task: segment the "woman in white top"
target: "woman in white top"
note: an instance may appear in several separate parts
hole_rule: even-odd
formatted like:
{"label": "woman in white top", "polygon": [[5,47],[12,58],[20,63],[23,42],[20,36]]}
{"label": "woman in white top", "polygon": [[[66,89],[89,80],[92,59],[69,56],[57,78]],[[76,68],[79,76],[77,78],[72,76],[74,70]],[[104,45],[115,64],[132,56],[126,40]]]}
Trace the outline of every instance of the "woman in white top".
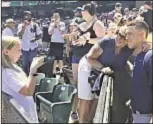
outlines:
{"label": "woman in white top", "polygon": [[16,102],[18,106],[17,107],[20,111],[23,116],[28,118],[29,122],[38,123],[38,118],[36,110],[36,107],[33,98],[33,94],[35,89],[37,72],[37,68],[44,64],[44,57],[34,58],[32,64],[31,63],[30,73],[29,77],[27,77],[23,70],[15,63],[19,60],[21,53],[21,48],[20,41],[17,37],[7,36],[2,36],[2,91],[12,97],[13,100],[16,101]]}
{"label": "woman in white top", "polygon": [[15,25],[15,21],[14,20],[10,18],[11,19],[7,19],[6,22],[6,28],[2,31],[2,35],[13,36],[14,36],[13,29],[14,31]]}
{"label": "woman in white top", "polygon": [[55,59],[53,69],[53,73],[56,73],[56,70],[57,60],[59,60],[59,65],[60,71],[62,71],[63,63],[63,50],[64,52],[63,46],[65,42],[62,36],[63,36],[63,35],[65,31],[65,23],[60,20],[60,16],[59,13],[54,13],[53,16],[52,22],[53,21],[50,25],[48,31],[49,35],[51,35],[50,53],[50,56],[55,56]]}

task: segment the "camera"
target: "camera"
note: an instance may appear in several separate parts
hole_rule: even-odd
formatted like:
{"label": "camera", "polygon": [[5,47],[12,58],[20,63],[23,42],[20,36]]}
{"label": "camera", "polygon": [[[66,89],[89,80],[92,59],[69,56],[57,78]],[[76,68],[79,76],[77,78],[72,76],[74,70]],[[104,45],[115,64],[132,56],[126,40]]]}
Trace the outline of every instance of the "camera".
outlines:
{"label": "camera", "polygon": [[44,73],[46,77],[52,77],[53,75],[53,66],[55,57],[51,56],[49,56],[47,55],[44,59],[44,64],[42,66],[37,69],[37,73]]}

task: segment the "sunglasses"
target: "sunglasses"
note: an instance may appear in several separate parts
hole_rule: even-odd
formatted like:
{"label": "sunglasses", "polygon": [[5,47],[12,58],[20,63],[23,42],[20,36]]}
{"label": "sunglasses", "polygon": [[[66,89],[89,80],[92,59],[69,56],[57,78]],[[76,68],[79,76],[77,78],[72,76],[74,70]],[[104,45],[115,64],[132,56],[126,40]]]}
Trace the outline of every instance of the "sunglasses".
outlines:
{"label": "sunglasses", "polygon": [[123,36],[120,32],[119,34],[119,30],[117,30],[115,34],[120,36],[121,38],[126,39],[126,36]]}

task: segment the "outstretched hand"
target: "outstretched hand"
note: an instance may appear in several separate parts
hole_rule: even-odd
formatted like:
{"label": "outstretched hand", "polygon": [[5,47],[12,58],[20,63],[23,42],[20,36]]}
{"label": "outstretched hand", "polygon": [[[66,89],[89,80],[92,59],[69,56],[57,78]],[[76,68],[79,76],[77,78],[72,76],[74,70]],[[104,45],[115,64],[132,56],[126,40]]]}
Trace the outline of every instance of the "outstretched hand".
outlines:
{"label": "outstretched hand", "polygon": [[106,68],[102,68],[101,72],[103,72],[105,74],[112,74],[113,72],[110,67],[104,67]]}

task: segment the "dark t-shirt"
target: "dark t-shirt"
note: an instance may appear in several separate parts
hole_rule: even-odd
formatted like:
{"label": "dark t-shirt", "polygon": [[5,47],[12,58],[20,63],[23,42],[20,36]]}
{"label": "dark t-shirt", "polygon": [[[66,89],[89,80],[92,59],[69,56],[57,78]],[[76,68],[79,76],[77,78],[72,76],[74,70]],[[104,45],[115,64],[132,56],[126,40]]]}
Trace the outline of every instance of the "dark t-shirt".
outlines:
{"label": "dark t-shirt", "polygon": [[152,83],[153,85],[152,78],[152,52],[151,50],[146,53],[147,52],[142,52],[139,54],[137,56],[134,63],[134,67],[132,80],[131,87],[131,104],[134,111],[138,111],[143,114],[148,114],[152,113],[152,96],[153,90]]}
{"label": "dark t-shirt", "polygon": [[99,42],[100,47],[104,50],[103,51],[102,55],[98,58],[99,62],[100,62],[106,67],[111,67],[114,72],[114,76],[115,76],[114,80],[113,89],[113,104],[112,113],[113,117],[112,120],[114,123],[118,122],[123,123],[127,120],[127,116],[129,113],[129,112],[126,106],[125,107],[126,102],[130,99],[130,77],[127,72],[125,68],[125,66],[130,55],[131,57],[133,50],[129,49],[126,45],[121,51],[120,54],[116,55],[115,54],[115,39],[113,38],[104,38],[103,40]]}
{"label": "dark t-shirt", "polygon": [[50,42],[51,38],[51,37],[48,33],[48,27],[49,26],[45,25],[43,27],[43,36],[42,40],[45,42]]}
{"label": "dark t-shirt", "polygon": [[153,22],[152,24],[153,20],[153,18],[152,20],[153,16],[152,18],[153,10],[148,10],[148,11],[143,13],[141,16],[144,17],[144,21],[148,24],[150,33],[152,30],[153,32]]}
{"label": "dark t-shirt", "polygon": [[152,67],[153,55],[152,50],[149,50],[146,54],[144,60],[144,66],[146,73],[147,78],[149,82],[149,84],[153,86],[152,75]]}
{"label": "dark t-shirt", "polygon": [[131,55],[133,51],[134,50],[129,49],[126,45],[124,48],[123,47],[120,53],[119,54],[115,54],[115,39],[113,38],[104,38],[103,40],[98,43],[103,50],[103,52],[98,59],[103,65],[103,66],[107,67],[111,67],[114,71],[119,70],[120,70],[124,69],[128,59]]}

